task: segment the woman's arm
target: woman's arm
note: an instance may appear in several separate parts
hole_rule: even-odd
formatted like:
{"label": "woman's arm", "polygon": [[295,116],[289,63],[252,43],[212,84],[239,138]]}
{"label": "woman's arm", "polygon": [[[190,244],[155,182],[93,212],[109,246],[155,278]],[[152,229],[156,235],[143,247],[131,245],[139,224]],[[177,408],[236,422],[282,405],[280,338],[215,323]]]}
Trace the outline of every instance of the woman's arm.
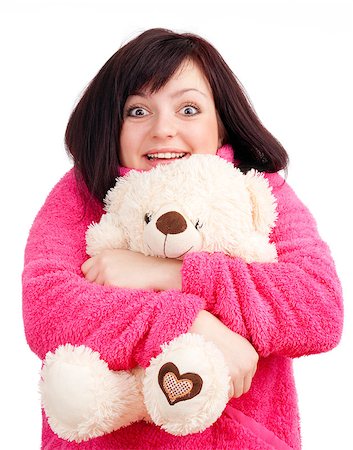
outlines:
{"label": "woman's arm", "polygon": [[278,263],[257,263],[247,264],[239,258],[232,258],[221,254],[193,253],[185,257],[182,270],[183,284],[183,291],[205,298],[208,310],[217,316],[223,323],[249,340],[261,356],[266,356],[272,353],[293,357],[326,351],[334,347],[339,342],[342,330],[343,312],[341,288],[328,247],[319,237],[314,219],[285,182],[277,174],[267,175],[277,200],[279,217],[271,238],[277,246],[278,256]]}
{"label": "woman's arm", "polygon": [[182,262],[178,260],[143,255],[143,254],[124,249],[106,249],[95,256],[86,260],[81,267],[83,274],[88,281],[107,286],[115,286],[124,288],[147,289],[153,289],[157,291],[172,289],[176,289],[181,290],[181,272]]}
{"label": "woman's arm", "polygon": [[64,343],[76,345],[84,344],[99,352],[112,369],[126,369],[139,365],[146,366],[151,358],[160,352],[160,345],[189,330],[197,314],[204,306],[204,301],[198,296],[186,294],[176,290],[157,292],[150,290],[124,289],[99,285],[86,280],[81,271],[81,265],[87,258],[85,251],[85,231],[90,221],[99,219],[87,208],[86,212],[78,193],[73,171],[70,171],[58,184],[49,196],[32,226],[26,249],[23,276],[23,314],[26,337],[31,348],[42,359],[48,351]]}
{"label": "woman's arm", "polygon": [[233,397],[237,398],[248,392],[251,386],[252,380],[256,372],[259,357],[253,346],[242,336],[232,331],[213,315],[207,311],[201,310],[198,314],[190,330],[191,333],[196,333],[202,335],[205,339],[214,343],[223,354],[228,368],[231,380],[230,387],[229,398]]}

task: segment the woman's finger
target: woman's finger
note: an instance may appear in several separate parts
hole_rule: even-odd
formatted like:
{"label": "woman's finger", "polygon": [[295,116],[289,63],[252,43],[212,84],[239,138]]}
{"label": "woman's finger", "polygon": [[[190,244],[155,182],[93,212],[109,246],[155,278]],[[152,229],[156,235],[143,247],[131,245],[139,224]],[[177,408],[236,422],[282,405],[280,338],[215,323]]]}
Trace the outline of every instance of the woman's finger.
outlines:
{"label": "woman's finger", "polygon": [[84,275],[86,275],[93,266],[94,264],[94,257],[86,260],[81,266],[81,270]]}
{"label": "woman's finger", "polygon": [[251,374],[248,374],[244,379],[243,392],[244,394],[248,392],[250,389],[252,382],[252,378],[253,378]]}
{"label": "woman's finger", "polygon": [[236,380],[234,392],[234,397],[237,398],[238,398],[243,394],[244,390],[244,379],[242,378],[240,378]]}
{"label": "woman's finger", "polygon": [[90,282],[98,282],[96,281],[99,275],[99,272],[95,266],[91,266],[86,273],[84,273],[86,280]]}

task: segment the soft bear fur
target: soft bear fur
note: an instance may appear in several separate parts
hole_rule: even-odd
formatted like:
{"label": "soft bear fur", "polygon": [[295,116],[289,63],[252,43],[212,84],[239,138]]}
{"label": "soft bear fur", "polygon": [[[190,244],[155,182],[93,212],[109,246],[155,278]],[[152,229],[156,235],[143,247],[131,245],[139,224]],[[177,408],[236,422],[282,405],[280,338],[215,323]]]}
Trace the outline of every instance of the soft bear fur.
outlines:
{"label": "soft bear fur", "polygon": [[[130,171],[128,175],[117,179],[116,185],[108,192],[105,201],[105,213],[98,224],[92,224],[86,232],[87,254],[93,256],[108,248],[125,248],[148,255],[182,259],[187,253],[196,251],[221,252],[242,258],[247,262],[274,262],[277,258],[275,246],[268,238],[276,219],[276,204],[266,180],[261,173],[251,170],[245,175],[232,164],[214,155],[194,155],[167,165],[160,165],[148,172]],[[205,341],[202,337],[188,333],[163,346],[161,354],[152,360],[145,374],[143,370],[111,372],[97,353],[84,346],[76,347],[68,345],[59,347],[55,354],[49,353],[43,367],[41,384],[42,402],[52,428],[62,438],[79,442],[112,431],[137,420],[149,420],[147,410],[154,422],[170,433],[180,435],[201,431],[212,424],[221,414],[228,400],[229,375],[222,353],[211,343]],[[198,397],[170,406],[166,401],[157,381],[160,368],[168,360],[177,364],[181,374],[192,371],[202,374],[204,385]],[[84,388],[77,389],[76,379],[88,380]],[[69,387],[70,397],[65,400],[62,394]],[[105,387],[101,389],[103,378]],[[94,393],[91,397],[86,392]]]}
{"label": "soft bear fur", "polygon": [[[276,219],[275,201],[269,188],[267,180],[258,172],[251,170],[245,175],[230,163],[214,155],[193,155],[189,158],[174,162],[168,165],[160,165],[148,172],[131,171],[126,177],[119,178],[116,184],[108,193],[105,200],[107,214],[103,216],[99,224],[92,224],[87,233],[87,253],[92,256],[107,248],[125,248],[148,255],[177,258],[189,251],[223,252],[232,256],[242,257],[247,262],[276,261],[276,250],[274,244],[269,242],[269,235]],[[164,235],[156,229],[155,224],[159,217],[169,211],[181,212],[187,223],[187,227],[184,233],[169,235],[166,244],[166,254],[163,253]],[[147,225],[144,220],[145,214],[151,214],[152,221]],[[201,227],[196,229],[197,221]]]}

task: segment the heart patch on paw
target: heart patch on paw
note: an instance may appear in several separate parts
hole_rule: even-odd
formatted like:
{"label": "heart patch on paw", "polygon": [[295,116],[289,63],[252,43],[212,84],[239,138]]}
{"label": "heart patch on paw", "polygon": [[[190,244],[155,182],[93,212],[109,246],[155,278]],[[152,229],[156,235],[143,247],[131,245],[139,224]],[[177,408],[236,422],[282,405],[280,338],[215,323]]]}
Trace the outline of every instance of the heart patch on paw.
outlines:
{"label": "heart patch on paw", "polygon": [[158,379],[159,384],[166,398],[170,405],[173,405],[179,402],[191,399],[200,393],[203,383],[202,378],[198,375],[194,373],[187,373],[180,375],[179,370],[175,364],[168,362],[162,366],[159,372]]}

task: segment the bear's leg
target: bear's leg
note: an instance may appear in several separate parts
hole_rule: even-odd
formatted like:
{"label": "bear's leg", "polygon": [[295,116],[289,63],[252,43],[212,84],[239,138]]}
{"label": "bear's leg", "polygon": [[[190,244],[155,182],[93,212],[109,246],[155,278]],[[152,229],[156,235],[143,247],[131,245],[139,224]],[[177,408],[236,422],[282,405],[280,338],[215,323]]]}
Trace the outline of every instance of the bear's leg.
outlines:
{"label": "bear's leg", "polygon": [[127,371],[116,372],[109,370],[107,363],[101,359],[99,354],[84,346],[75,347],[69,344],[59,347],[54,353],[48,352],[41,373],[40,389],[43,407],[51,427],[58,436],[66,440],[79,442],[103,435],[136,421],[143,419],[146,414],[141,391],[134,375]]}
{"label": "bear's leg", "polygon": [[228,401],[230,381],[229,372],[222,353],[213,343],[207,341],[200,335],[188,333],[180,336],[162,347],[162,353],[151,360],[151,364],[146,370],[143,388],[144,398],[147,410],[155,424],[159,425],[166,431],[175,435],[183,435],[200,432],[213,424],[221,415]]}

